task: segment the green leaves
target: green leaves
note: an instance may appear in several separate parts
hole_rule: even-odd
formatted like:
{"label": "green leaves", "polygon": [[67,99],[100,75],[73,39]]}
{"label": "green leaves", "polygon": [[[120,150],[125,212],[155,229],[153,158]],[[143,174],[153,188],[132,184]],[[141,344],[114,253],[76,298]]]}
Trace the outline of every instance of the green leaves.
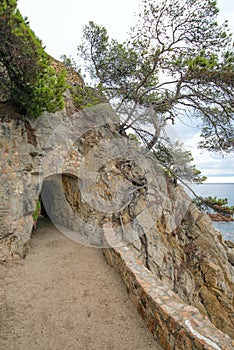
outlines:
{"label": "green leaves", "polygon": [[99,87],[101,83],[103,91],[109,99],[111,99],[119,95],[127,95],[131,90],[130,84],[133,84],[133,77],[137,70],[136,63],[138,56],[134,49],[129,47],[126,43],[119,43],[115,40],[109,40],[105,27],[99,26],[92,22],[89,22],[89,26],[85,26],[83,33],[83,42],[78,48],[78,54],[83,58],[86,68]]}
{"label": "green leaves", "polygon": [[213,70],[213,69],[218,67],[218,61],[219,63],[218,56],[214,54],[209,55],[211,56],[209,57],[205,57],[204,54],[206,53],[202,52],[200,53],[202,54],[192,59],[188,62],[188,69],[196,70],[197,69],[204,69],[204,68]]}
{"label": "green leaves", "polygon": [[234,206],[228,206],[228,202],[227,198],[220,198],[209,196],[207,197],[198,197],[193,200],[193,201],[201,210],[210,212],[210,209],[214,210],[216,212],[221,213],[226,216],[231,217],[234,213]]}
{"label": "green leaves", "polygon": [[[27,19],[25,20],[17,9],[17,4],[16,0],[3,0],[0,6],[0,34],[1,38],[0,47],[0,62],[4,68],[8,77],[7,81],[11,102],[16,105],[22,114],[32,117],[38,117],[46,110],[53,112],[64,107],[62,94],[66,87],[65,74],[63,71],[59,76],[51,66],[51,60],[45,51],[40,40],[35,35],[28,25]],[[0,85],[5,84],[4,81],[0,81]]]}
{"label": "green leaves", "polygon": [[234,82],[234,54],[231,35],[226,22],[220,26],[217,20],[218,10],[216,1],[206,0],[170,0],[164,1],[144,0],[137,24],[132,30],[128,40],[122,43],[110,39],[105,28],[91,22],[84,28],[82,44],[79,48],[79,54],[84,60],[87,68],[96,85],[100,87],[110,101],[122,120],[121,131],[132,128],[139,137],[147,141],[147,149],[155,148],[160,138],[160,131],[166,124],[168,120],[175,122],[177,118],[184,119],[185,117],[202,119],[201,134],[204,140],[199,145],[211,151],[230,152],[233,148],[233,134],[234,98],[233,94]]}
{"label": "green leaves", "polygon": [[71,92],[76,106],[79,109],[83,109],[88,108],[106,101],[105,97],[100,90],[94,89],[93,88],[84,86],[85,87],[77,86],[75,87],[70,87]]}
{"label": "green leaves", "polygon": [[155,145],[155,149],[153,152],[154,156],[166,171],[170,178],[177,178],[181,180],[189,181],[198,184],[203,183],[206,179],[206,177],[201,175],[201,171],[197,169],[193,163],[193,158],[191,152],[183,149],[183,145],[177,141],[173,143],[168,139],[162,139]]}

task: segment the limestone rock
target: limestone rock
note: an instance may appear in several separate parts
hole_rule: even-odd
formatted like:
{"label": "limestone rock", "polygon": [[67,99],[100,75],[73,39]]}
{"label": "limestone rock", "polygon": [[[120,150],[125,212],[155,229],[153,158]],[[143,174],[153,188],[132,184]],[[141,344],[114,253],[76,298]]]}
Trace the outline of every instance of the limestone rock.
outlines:
{"label": "limestone rock", "polygon": [[[150,270],[161,278],[163,282],[169,283],[172,290],[176,292],[183,300],[199,309],[203,314],[207,315],[216,326],[233,338],[234,336],[233,304],[234,298],[234,250],[231,244],[226,244],[222,238],[212,226],[209,216],[198,211],[194,204],[190,203],[188,208],[177,227],[168,231],[167,221],[170,216],[174,217],[173,209],[166,215],[162,216],[155,226],[150,230],[146,234],[148,242],[148,262]],[[184,193],[182,189],[177,189],[178,193],[178,198],[182,197],[187,198],[187,194]],[[132,242],[132,246],[137,252],[139,243]]]}
{"label": "limestone rock", "polygon": [[[104,222],[112,221],[118,235],[152,273],[179,295],[187,304],[193,305],[209,318],[216,326],[234,338],[234,244],[224,241],[219,233],[213,228],[211,220],[207,215],[200,212],[180,186],[174,186],[152,162],[147,156],[142,156],[142,150],[137,151],[137,146],[128,147],[128,142],[117,133],[118,119],[109,105],[104,104],[76,114],[72,106],[54,114],[46,113],[33,123],[27,120],[31,127],[10,111],[1,116],[0,135],[1,152],[0,157],[1,168],[0,197],[0,259],[5,259],[9,255],[24,257],[27,252],[27,243],[30,239],[33,224],[32,215],[39,195],[44,188],[45,198],[48,202],[48,214],[56,225],[66,227],[66,234],[76,241],[77,236],[72,236],[74,232],[80,232],[78,239],[95,246],[102,245],[102,226]],[[32,143],[32,130],[37,141]]]}

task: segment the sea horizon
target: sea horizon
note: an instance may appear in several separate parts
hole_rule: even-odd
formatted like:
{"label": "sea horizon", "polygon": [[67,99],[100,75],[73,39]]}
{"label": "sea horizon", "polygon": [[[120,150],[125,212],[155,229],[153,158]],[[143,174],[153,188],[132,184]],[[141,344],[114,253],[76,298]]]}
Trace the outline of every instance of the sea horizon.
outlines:
{"label": "sea horizon", "polygon": [[[198,184],[192,184],[191,187],[194,191],[196,193],[201,196],[205,197],[210,196],[220,198],[227,198],[228,202],[228,206],[233,206],[234,204],[234,182],[226,183],[228,182],[222,183],[224,182],[214,182],[208,183],[210,182],[204,182],[206,183]],[[224,239],[227,240],[234,242],[234,221],[226,222],[218,222],[212,221],[214,227],[222,234]],[[193,194],[188,190],[185,191],[190,195],[191,198],[193,198]]]}

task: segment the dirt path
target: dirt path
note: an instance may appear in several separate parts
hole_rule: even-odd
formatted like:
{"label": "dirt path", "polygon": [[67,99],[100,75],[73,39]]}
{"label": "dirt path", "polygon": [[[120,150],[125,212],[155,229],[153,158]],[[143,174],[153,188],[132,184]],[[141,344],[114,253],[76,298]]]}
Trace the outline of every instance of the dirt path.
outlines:
{"label": "dirt path", "polygon": [[9,263],[5,266],[0,265],[0,281],[1,285],[0,294],[0,350],[107,350],[111,349],[126,350],[134,350],[161,349],[155,342],[130,300],[121,279],[115,270],[107,265],[100,249],[88,248],[73,242],[60,233],[43,218],[31,241],[31,251],[25,260],[19,260],[14,263]]}

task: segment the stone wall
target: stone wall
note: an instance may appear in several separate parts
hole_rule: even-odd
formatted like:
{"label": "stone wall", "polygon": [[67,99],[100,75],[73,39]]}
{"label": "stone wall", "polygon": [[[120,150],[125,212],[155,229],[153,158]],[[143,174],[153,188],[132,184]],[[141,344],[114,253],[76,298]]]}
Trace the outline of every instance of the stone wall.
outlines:
{"label": "stone wall", "polygon": [[196,350],[212,349],[221,350],[229,350],[234,349],[234,341],[215,327],[206,316],[202,315],[196,308],[185,303],[165,284],[144,266],[138,258],[137,260],[129,246],[121,246],[120,241],[116,239],[116,234],[109,225],[105,225],[104,233],[105,238],[112,248],[107,248],[103,250],[105,256],[109,264],[115,267],[120,274],[126,286],[128,292],[137,309],[147,324],[150,331],[163,348],[167,350],[187,350],[191,349]]}

